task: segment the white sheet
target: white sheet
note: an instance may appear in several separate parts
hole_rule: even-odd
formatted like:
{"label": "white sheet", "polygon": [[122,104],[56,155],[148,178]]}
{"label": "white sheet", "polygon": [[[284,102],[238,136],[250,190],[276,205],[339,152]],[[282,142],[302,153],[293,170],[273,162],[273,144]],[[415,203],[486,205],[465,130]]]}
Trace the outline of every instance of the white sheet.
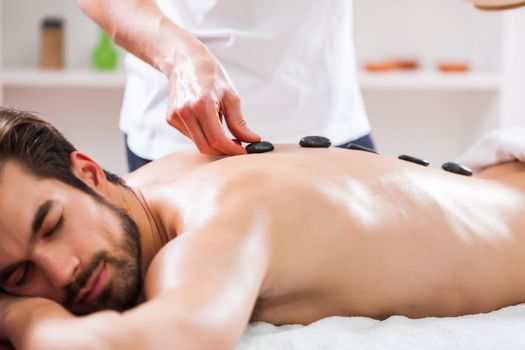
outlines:
{"label": "white sheet", "polygon": [[329,349],[393,349],[397,350],[412,349],[525,349],[525,303],[485,314],[471,315],[457,317],[413,319],[395,315],[384,321],[379,321],[362,317],[329,317],[306,326],[292,325],[277,327],[267,323],[256,323],[248,326],[236,350],[253,350],[284,349],[290,350]]}

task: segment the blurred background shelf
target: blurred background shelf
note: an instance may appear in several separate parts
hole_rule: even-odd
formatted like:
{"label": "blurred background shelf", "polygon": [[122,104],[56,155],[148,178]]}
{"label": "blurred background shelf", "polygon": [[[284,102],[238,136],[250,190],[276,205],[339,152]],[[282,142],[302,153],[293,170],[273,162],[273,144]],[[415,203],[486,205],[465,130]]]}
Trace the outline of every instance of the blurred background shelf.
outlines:
{"label": "blurred background shelf", "polygon": [[[395,155],[406,153],[425,158],[435,164],[453,159],[478,137],[486,132],[509,122],[514,115],[525,120],[518,112],[525,109],[523,74],[515,73],[525,59],[523,33],[525,29],[525,9],[500,13],[478,11],[466,0],[354,0],[354,37],[359,83],[377,147],[382,154]],[[126,172],[124,139],[118,125],[125,81],[123,71],[105,73],[92,70],[91,56],[100,35],[100,29],[81,12],[75,0],[0,0],[0,103],[36,112],[59,127],[78,148],[90,155],[110,171],[121,174]],[[64,18],[65,27],[65,69],[61,71],[42,71],[38,69],[41,20],[48,16]],[[403,73],[369,73],[363,70],[367,63],[390,59],[415,59],[419,64],[419,71]],[[436,64],[444,61],[467,62],[472,73],[446,75],[435,71]]]}
{"label": "blurred background shelf", "polygon": [[[358,76],[361,88],[368,90],[420,90],[497,91],[500,87],[500,75],[496,73],[475,72],[456,74],[446,74],[429,71],[403,72],[379,73],[360,72]],[[34,68],[4,68],[1,73],[2,81],[5,88],[14,87],[27,87],[58,88],[62,87],[81,88],[114,88],[119,89],[124,87],[126,77],[124,71],[104,72],[87,69],[42,70]]]}
{"label": "blurred background shelf", "polygon": [[429,71],[423,71],[421,72],[400,72],[380,73],[360,72],[358,76],[359,82],[362,89],[371,90],[423,90],[478,91],[498,91],[501,83],[500,74],[496,73],[473,72],[467,73],[451,73],[447,74]]}
{"label": "blurred background shelf", "polygon": [[125,83],[125,74],[123,71],[103,72],[96,71],[89,69],[83,69],[47,70],[20,68],[7,68],[1,71],[2,82],[5,88],[14,87],[23,87],[62,88],[66,87],[73,88],[123,88]]}

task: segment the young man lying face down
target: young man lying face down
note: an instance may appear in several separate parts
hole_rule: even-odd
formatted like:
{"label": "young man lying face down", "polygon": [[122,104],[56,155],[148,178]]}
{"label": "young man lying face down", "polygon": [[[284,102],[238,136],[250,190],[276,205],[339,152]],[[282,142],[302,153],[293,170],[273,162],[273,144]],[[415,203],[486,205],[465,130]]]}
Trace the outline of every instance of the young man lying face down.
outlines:
{"label": "young man lying face down", "polygon": [[51,125],[27,113],[3,108],[0,113],[0,286],[5,292],[0,299],[0,337],[11,340],[17,349],[232,349],[250,320],[277,324],[296,323],[306,324],[328,316],[365,316],[382,319],[394,314],[411,317],[450,316],[486,312],[525,301],[525,220],[525,164],[513,162],[491,167],[471,178],[371,153],[339,149],[308,149],[290,145],[277,146],[274,152],[223,158],[208,158],[193,152],[174,154],[156,161],[122,179],[105,172],[96,162],[73,148]]}

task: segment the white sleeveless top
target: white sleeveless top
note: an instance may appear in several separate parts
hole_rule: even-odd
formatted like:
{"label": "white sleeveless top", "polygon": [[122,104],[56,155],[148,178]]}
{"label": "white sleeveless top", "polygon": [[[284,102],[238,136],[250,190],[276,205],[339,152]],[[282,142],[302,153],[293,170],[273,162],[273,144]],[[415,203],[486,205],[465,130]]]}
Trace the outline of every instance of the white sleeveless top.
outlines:
{"label": "white sleeveless top", "polygon": [[[156,0],[162,11],[178,25],[204,42],[221,63],[229,75],[241,98],[242,111],[248,126],[265,140],[275,143],[298,143],[303,136],[318,135],[329,137],[334,145],[341,144],[368,134],[370,129],[357,81],[352,26],[352,0]],[[120,129],[128,135],[128,147],[141,158],[155,159],[175,150],[195,148],[192,142],[166,123],[167,101],[169,90],[168,80],[164,75],[132,55],[127,55],[125,62],[128,75],[121,115]]]}

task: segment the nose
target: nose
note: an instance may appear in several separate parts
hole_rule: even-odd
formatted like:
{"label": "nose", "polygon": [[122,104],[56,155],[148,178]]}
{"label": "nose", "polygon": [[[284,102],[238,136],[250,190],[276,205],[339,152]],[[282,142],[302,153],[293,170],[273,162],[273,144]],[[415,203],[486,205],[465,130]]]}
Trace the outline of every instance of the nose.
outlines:
{"label": "nose", "polygon": [[67,250],[53,249],[46,249],[38,252],[38,256],[35,257],[35,264],[38,265],[52,287],[56,290],[61,291],[69,284],[73,282],[80,264],[80,260],[73,254]]}

